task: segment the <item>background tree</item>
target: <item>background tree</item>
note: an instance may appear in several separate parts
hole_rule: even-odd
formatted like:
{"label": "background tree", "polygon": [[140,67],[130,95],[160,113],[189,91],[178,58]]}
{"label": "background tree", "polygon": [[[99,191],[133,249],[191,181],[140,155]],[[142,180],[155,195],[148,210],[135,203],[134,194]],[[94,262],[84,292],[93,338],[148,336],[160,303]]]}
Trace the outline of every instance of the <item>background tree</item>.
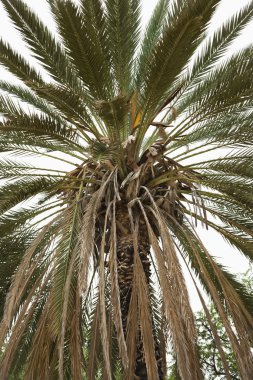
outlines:
{"label": "background tree", "polygon": [[[224,370],[223,363],[214,339],[213,333],[208,321],[204,312],[200,311],[196,313],[196,325],[198,336],[198,342],[200,361],[205,380],[226,380],[226,374]],[[221,342],[222,347],[227,363],[231,379],[240,380],[240,378],[234,354],[228,337],[222,321],[213,304],[208,305],[211,318]],[[181,380],[176,361],[172,359],[168,380]]]}
{"label": "background tree", "polygon": [[[226,379],[226,376],[218,350],[216,346],[214,337],[204,313],[199,311],[196,316],[196,322],[197,326],[199,351],[202,364],[203,372],[205,373],[206,379],[211,380]],[[236,362],[229,339],[228,338],[222,321],[213,304],[212,303],[209,307],[211,317],[213,322],[220,337],[224,352],[226,356],[229,367],[230,373],[232,379],[240,379],[239,373]],[[251,267],[246,273],[240,276],[241,280],[245,285],[247,287],[248,291],[252,293],[253,289],[253,272]]]}
{"label": "background tree", "polygon": [[[226,376],[218,350],[215,344],[214,337],[207,320],[203,312],[198,312],[196,316],[196,320],[199,339],[198,340],[199,348],[199,352],[201,360],[203,370],[206,379],[211,380],[226,379]],[[211,317],[221,341],[222,346],[226,357],[229,368],[231,379],[240,379],[236,362],[231,346],[230,342],[227,336],[226,331],[222,322],[213,304],[209,306]]]}
{"label": "background tree", "polygon": [[[252,0],[208,39],[206,31],[219,0],[160,0],[145,31],[141,33],[140,0],[80,0],[78,6],[70,0],[48,1],[58,32],[55,37],[23,0],[0,0],[37,63],[36,67],[6,42],[0,40],[0,61],[19,81],[14,84],[1,79],[0,111],[2,115],[0,126],[0,148],[3,153],[0,163],[0,177],[6,179],[0,190],[0,217],[1,267],[7,268],[0,276],[2,295],[7,293],[0,328],[0,339],[3,355],[0,367],[0,379],[6,379],[24,372],[24,379],[164,379],[166,372],[166,350],[170,341],[176,358],[180,377],[184,380],[203,378],[198,352],[196,326],[181,265],[183,259],[194,280],[197,276],[201,285],[214,302],[232,346],[240,375],[245,380],[251,380],[253,371],[252,344],[253,339],[252,296],[241,283],[215,260],[198,236],[193,221],[215,230],[247,257],[252,258],[253,191],[252,140],[253,51],[251,46],[238,52],[218,65],[219,60],[253,15]],[[228,363],[199,286],[195,280],[196,288],[219,349],[227,379],[231,379]],[[52,158],[52,164],[49,168],[37,163],[35,157]],[[67,164],[63,171],[58,168],[57,161]],[[191,60],[202,41],[203,49]],[[216,152],[212,159],[207,152]]]}

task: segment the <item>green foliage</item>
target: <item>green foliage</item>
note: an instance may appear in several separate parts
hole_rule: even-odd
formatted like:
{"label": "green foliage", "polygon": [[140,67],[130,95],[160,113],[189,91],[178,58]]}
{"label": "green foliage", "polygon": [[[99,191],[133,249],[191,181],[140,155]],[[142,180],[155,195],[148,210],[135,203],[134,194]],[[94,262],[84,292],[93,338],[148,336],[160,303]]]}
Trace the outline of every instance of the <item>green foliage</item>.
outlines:
{"label": "green foliage", "polygon": [[[199,339],[198,338],[199,352],[203,369],[207,380],[212,380],[225,379],[226,377],[220,356],[214,341],[213,335],[205,316],[202,312],[198,312],[196,316],[196,320]],[[222,342],[222,346],[229,366],[230,374],[232,379],[240,379],[238,370],[233,352],[231,346],[230,342],[227,336],[226,331],[220,318],[213,304],[209,307],[212,320],[216,328]]]}

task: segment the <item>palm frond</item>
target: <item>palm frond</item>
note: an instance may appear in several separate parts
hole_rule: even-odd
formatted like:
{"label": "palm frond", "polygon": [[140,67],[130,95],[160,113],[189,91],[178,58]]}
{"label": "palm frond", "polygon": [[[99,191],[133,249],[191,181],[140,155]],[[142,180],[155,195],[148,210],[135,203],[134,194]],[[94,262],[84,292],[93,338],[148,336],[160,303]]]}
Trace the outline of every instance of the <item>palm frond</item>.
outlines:
{"label": "palm frond", "polygon": [[0,89],[12,95],[17,98],[17,99],[27,103],[31,106],[33,106],[36,110],[41,111],[51,116],[55,115],[56,111],[45,102],[32,91],[28,89],[24,86],[20,86],[9,83],[5,81],[1,81],[0,84]]}
{"label": "palm frond", "polygon": [[[207,145],[214,144],[218,147],[231,147],[246,148],[251,146],[251,135],[252,131],[251,124],[252,124],[251,117],[252,111],[243,107],[241,113],[237,113],[229,114],[225,113],[211,116],[200,122],[194,120],[190,121],[189,125],[186,124],[183,128],[190,131],[189,133],[184,135],[182,138],[172,141],[168,147],[172,152],[181,147],[192,146],[188,151],[189,153],[193,152],[198,154],[198,149],[205,148]],[[195,123],[195,127],[191,128]],[[197,142],[197,145],[193,144]],[[188,156],[184,154],[185,157]]]}
{"label": "palm frond", "polygon": [[[91,18],[94,20],[94,10],[91,2],[85,2],[81,12],[78,7],[74,5],[72,1],[55,1],[52,3],[50,2],[52,11],[55,16],[59,29],[65,45],[69,52],[69,55],[77,71],[84,83],[88,88],[90,93],[96,98],[101,99],[107,99],[108,96],[105,91],[109,88],[108,78],[110,78],[110,70],[108,64],[106,65],[107,58],[102,50],[100,40],[96,40],[98,31],[97,27],[90,27]],[[96,11],[102,12],[102,8],[97,8]],[[101,25],[103,22],[103,17],[100,21]],[[96,20],[98,20],[97,14],[95,13]],[[93,41],[91,46],[90,41]]]}
{"label": "palm frond", "polygon": [[23,81],[27,86],[32,87],[35,85],[40,85],[44,83],[38,71],[30,65],[29,61],[27,60],[14,50],[12,48],[8,43],[0,39],[0,61],[3,66],[19,79]]}
{"label": "palm frond", "polygon": [[[22,237],[22,234],[26,232],[32,233],[31,226],[39,225],[43,221],[48,218],[52,218],[52,214],[48,212],[53,210],[53,216],[55,211],[60,212],[59,208],[63,205],[62,201],[58,200],[54,200],[49,203],[47,198],[47,204],[40,206],[39,204],[46,199],[42,197],[32,206],[26,207],[28,206],[19,207],[18,209],[14,209],[7,212],[1,215],[0,220],[1,231],[0,233],[1,239],[8,238],[11,240],[11,238],[17,238]],[[34,221],[36,217],[36,222]]]}
{"label": "palm frond", "polygon": [[32,197],[42,192],[50,191],[50,190],[54,189],[56,184],[59,183],[60,179],[48,178],[43,177],[32,178],[23,176],[22,178],[15,181],[13,181],[2,186],[0,190],[0,213],[2,213]]}
{"label": "palm frond", "polygon": [[[212,278],[208,276],[208,272],[203,265],[203,262],[200,255],[196,252],[194,258],[200,267],[202,274],[215,303],[218,311],[221,316],[228,335],[235,353],[240,371],[242,373],[247,377],[252,369],[252,355],[248,343],[249,335],[246,339],[247,341],[238,340],[232,330],[221,303],[220,302],[217,291],[214,286],[211,285]],[[207,262],[211,267],[217,280],[220,284],[221,289],[224,294],[232,288],[230,283],[223,276],[222,272],[212,259],[203,245],[189,230],[185,225],[183,228],[185,236],[189,234],[187,238],[189,244],[192,246],[194,250],[199,250],[195,247],[199,247]],[[233,316],[234,323],[238,326],[237,333],[241,338],[249,333],[248,323],[252,323],[250,314],[246,310],[244,306],[238,302],[238,296],[230,294],[231,298],[236,297],[237,301],[233,304],[228,301],[227,296],[224,297],[229,303],[225,305]],[[236,313],[234,306],[236,304],[240,308],[242,315],[245,314],[245,319],[242,324],[238,325],[238,317],[235,313]],[[243,367],[240,354],[241,351],[244,351],[247,358],[248,367]]]}
{"label": "palm frond", "polygon": [[4,236],[1,236],[1,243],[0,247],[1,251],[1,260],[0,281],[0,316],[2,320],[3,315],[5,300],[6,296],[8,293],[12,278],[18,267],[22,259],[23,253],[28,247],[32,240],[33,235],[31,229],[19,236],[12,235],[12,231],[8,231],[8,235]]}
{"label": "palm frond", "polygon": [[193,5],[189,2],[184,3],[183,7],[179,3],[172,4],[170,12],[167,17],[167,26],[163,28],[163,33],[153,48],[152,56],[148,57],[148,64],[144,66],[146,71],[142,74],[143,80],[143,98],[145,103],[144,116],[146,121],[150,121],[150,118],[154,118],[161,105],[170,94],[168,92],[172,92],[179,86],[174,84],[176,79],[188,61],[199,42],[199,36],[209,21],[215,7],[220,1],[211,1],[207,4],[202,1],[196,1]]}
{"label": "palm frond", "polygon": [[32,51],[34,55],[45,67],[56,81],[59,80],[72,88],[80,88],[81,83],[77,76],[76,76],[72,66],[67,58],[65,53],[60,45],[51,34],[47,27],[42,23],[34,12],[21,0],[15,0],[11,1],[7,0],[2,0],[2,3],[11,19]]}
{"label": "palm frond", "polygon": [[[179,282],[181,284],[180,291],[182,291],[182,282],[183,280],[180,266],[176,254],[174,245],[162,218],[159,214],[155,216],[156,220],[162,232],[162,242],[163,248],[162,251],[149,223],[146,214],[144,213],[150,237],[150,241],[155,252],[163,296],[166,319],[169,326],[172,337],[173,343],[176,353],[177,359],[180,365],[180,373],[183,378],[187,378],[190,374],[194,373],[197,378],[201,379],[202,376],[196,351],[195,342],[195,329],[192,312],[190,306],[186,287],[184,285],[183,294],[172,299],[172,293],[175,294]],[[184,347],[187,347],[192,352],[190,358],[185,357]],[[185,364],[181,366],[181,361]],[[170,296],[168,298],[167,296],[169,292]]]}
{"label": "palm frond", "polygon": [[250,2],[240,10],[227,21],[216,31],[214,33],[205,44],[203,49],[196,59],[192,68],[190,71],[190,81],[192,81],[194,85],[200,81],[203,75],[205,75],[225,53],[230,44],[237,38],[243,29],[251,19],[253,15],[253,7],[251,2]]}
{"label": "palm frond", "polygon": [[[242,107],[250,103],[252,96],[252,88],[251,83],[248,79],[252,74],[252,48],[250,47],[236,54],[217,68],[213,70],[209,74],[204,77],[200,85],[196,86],[196,87],[191,94],[186,93],[185,97],[190,109],[191,114],[195,116],[195,124],[198,120],[198,115],[201,111],[201,119],[206,115],[216,115],[225,111],[233,110],[233,107],[238,107],[238,103]],[[229,81],[229,78],[233,78],[233,82]],[[183,106],[179,106],[180,113]],[[208,93],[205,91],[208,87]]]}
{"label": "palm frond", "polygon": [[[49,313],[53,316],[51,320],[50,327],[51,334],[57,338],[59,342],[59,377],[64,378],[65,369],[64,368],[64,348],[66,345],[71,346],[71,334],[75,332],[71,329],[75,327],[69,324],[70,314],[74,310],[79,316],[80,312],[75,306],[75,295],[73,298],[73,294],[76,294],[77,279],[76,274],[76,256],[78,253],[78,247],[77,240],[78,232],[77,227],[80,216],[80,205],[79,198],[76,199],[76,204],[69,208],[69,211],[63,221],[61,237],[57,248],[55,252],[55,260],[56,264],[53,271],[54,275],[54,287],[51,292],[50,297],[50,302]],[[81,375],[79,366],[79,370],[78,379]],[[78,359],[80,364],[81,355]],[[81,342],[74,343],[80,345]]]}
{"label": "palm frond", "polygon": [[146,28],[144,37],[142,41],[141,52],[138,58],[138,64],[137,62],[135,85],[137,88],[140,86],[143,79],[142,74],[146,72],[147,68],[146,69],[143,67],[147,66],[149,61],[151,50],[158,40],[166,23],[166,19],[165,15],[167,14],[170,1],[168,0],[160,0],[157,5]]}
{"label": "palm frond", "polygon": [[115,86],[117,95],[120,93],[124,94],[128,93],[133,71],[132,68],[135,56],[135,52],[138,45],[140,34],[140,0],[134,0],[127,1],[121,0],[105,0],[105,7],[106,12],[105,23],[105,32],[108,36],[110,43],[110,54],[113,71],[113,75],[115,76]]}
{"label": "palm frond", "polygon": [[[55,120],[50,117],[44,116],[40,116],[35,114],[30,116],[23,114],[19,115],[15,114],[16,115],[9,115],[8,120],[1,122],[0,125],[1,134],[7,143],[12,143],[18,145],[30,145],[39,146],[47,148],[47,143],[54,142],[55,144],[62,145],[62,148],[66,147],[81,151],[83,149],[79,142],[79,136],[75,128]],[[32,142],[32,138],[34,138],[34,145]],[[41,146],[39,143],[41,140]]]}

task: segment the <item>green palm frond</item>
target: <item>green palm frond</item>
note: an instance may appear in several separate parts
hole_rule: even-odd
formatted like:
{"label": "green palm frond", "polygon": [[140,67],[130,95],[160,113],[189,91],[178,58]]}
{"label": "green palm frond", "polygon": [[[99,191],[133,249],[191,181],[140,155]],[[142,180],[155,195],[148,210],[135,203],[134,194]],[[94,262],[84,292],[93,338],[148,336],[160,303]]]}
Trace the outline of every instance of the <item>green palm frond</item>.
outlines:
{"label": "green palm frond", "polygon": [[199,194],[201,194],[201,198],[203,201],[203,209],[208,212],[218,217],[230,225],[233,224],[235,228],[241,229],[245,234],[252,235],[252,210],[248,209],[245,209],[245,204],[235,201],[229,197],[223,196],[222,197],[217,194],[213,193],[203,192],[205,191],[199,191]]}
{"label": "green palm frond", "polygon": [[[252,100],[252,84],[249,79],[252,74],[252,49],[251,47],[238,53],[222,65],[210,72],[205,78],[204,82],[195,89],[192,94],[186,94],[187,103],[191,105],[190,113],[195,116],[195,123],[197,122],[207,115],[207,117],[226,111],[233,111],[233,107],[241,103],[241,106],[247,106]],[[233,80],[229,82],[229,78],[233,78]],[[179,106],[180,111],[184,109]],[[201,118],[198,116],[201,112]],[[206,91],[208,88],[208,94]]]}
{"label": "green palm frond", "polygon": [[166,23],[166,17],[164,17],[168,11],[169,4],[169,0],[160,0],[157,5],[155,9],[147,27],[146,26],[145,35],[142,42],[141,48],[141,52],[138,59],[137,68],[137,72],[136,87],[139,87],[143,79],[143,75],[142,74],[146,72],[151,53],[151,50],[158,40],[161,34],[162,30]]}
{"label": "green palm frond", "polygon": [[91,120],[88,114],[85,102],[86,103],[90,104],[90,100],[86,97],[86,98],[81,97],[78,92],[75,92],[63,86],[55,86],[51,84],[48,84],[36,89],[36,93],[54,106],[58,111],[60,111],[65,119],[73,124],[81,125],[84,129],[93,128],[87,126],[88,123],[91,124]]}
{"label": "green palm frond", "polygon": [[27,207],[24,206],[17,209],[12,209],[9,211],[2,214],[0,218],[1,234],[0,232],[1,238],[10,239],[16,235],[17,239],[21,233],[25,233],[27,231],[32,232],[31,227],[40,226],[45,220],[50,218],[57,213],[60,212],[60,209],[64,202],[57,200],[50,202],[49,203],[47,199],[47,204],[42,206],[41,207],[39,203],[44,199],[42,198],[39,202],[35,202],[35,205]]}
{"label": "green palm frond", "polygon": [[133,73],[133,66],[136,49],[138,45],[140,33],[140,0],[134,0],[127,1],[118,0],[105,0],[105,32],[108,36],[110,43],[110,57],[114,75],[116,80],[115,85],[117,93],[124,93],[122,94],[128,93]]}
{"label": "green palm frond", "polygon": [[13,182],[8,183],[2,186],[0,190],[1,197],[0,204],[0,213],[6,212],[6,211],[24,201],[44,191],[49,191],[54,189],[56,183],[62,179],[47,178],[43,177],[32,178],[24,176],[20,179]]}
{"label": "green palm frond", "polygon": [[[4,159],[0,159],[0,179],[9,178],[15,177],[13,178],[25,176],[31,172],[31,174],[35,171],[47,171],[47,169],[41,168],[37,168],[28,163],[17,161],[19,162],[9,159],[10,158],[6,158]],[[58,173],[60,176],[59,172]]]}
{"label": "green palm frond", "polygon": [[83,146],[79,143],[80,139],[75,129],[72,127],[48,117],[40,116],[35,114],[30,116],[21,114],[19,116],[17,114],[9,116],[9,120],[0,123],[0,140],[5,140],[6,147],[10,144],[14,144],[17,146],[27,145],[44,148],[51,150],[64,150],[65,146],[65,151],[69,150],[71,146],[73,150],[83,151]]}
{"label": "green palm frond", "polygon": [[42,99],[39,97],[32,91],[23,86],[19,86],[12,84],[9,83],[5,81],[1,81],[0,84],[0,89],[15,97],[19,100],[24,102],[35,108],[37,110],[47,114],[51,116],[55,115],[56,111],[51,107]]}
{"label": "green palm frond", "polygon": [[[246,182],[243,178],[236,176],[226,176],[223,174],[214,174],[205,177],[202,181],[202,184],[217,190],[225,194],[230,196],[231,198],[239,201],[246,204],[250,207],[252,207],[252,202],[253,198],[251,189],[252,185],[252,182],[249,178]],[[222,183],[220,182],[222,178]]]}
{"label": "green palm frond", "polygon": [[[213,221],[191,211],[185,211],[189,216],[194,217],[196,221],[204,222],[206,226],[211,227],[215,231],[219,233],[224,239],[237,249],[244,255],[251,260],[253,251],[252,248],[252,234],[251,229],[245,228],[245,224],[244,220],[236,222],[232,217],[230,218],[225,214],[220,211],[218,212],[214,211],[212,206],[212,208],[206,208],[204,209],[220,219],[221,221],[226,223],[222,225],[213,222]],[[216,204],[215,209],[216,211]]]}
{"label": "green palm frond", "polygon": [[77,76],[60,45],[52,36],[47,27],[43,25],[43,24],[32,10],[22,1],[16,0],[12,1],[4,0],[2,2],[11,19],[32,51],[34,55],[43,65],[49,72],[55,80],[57,80],[72,88],[76,88],[80,87],[80,81]]}
{"label": "green palm frond", "polygon": [[41,76],[36,69],[31,66],[28,60],[23,57],[18,53],[14,50],[12,48],[9,44],[1,39],[0,42],[0,61],[3,66],[11,73],[21,80],[30,87],[34,85],[41,85],[43,82]]}
{"label": "green palm frond", "polygon": [[[90,28],[87,28],[87,18],[83,17],[83,12],[80,12],[79,8],[74,5],[72,1],[65,1],[64,3],[60,1],[55,1],[51,4],[51,8],[56,18],[60,33],[69,52],[72,61],[84,83],[88,88],[90,93],[94,96],[102,99],[106,98],[104,90],[107,88],[102,85],[106,83],[105,72],[103,74],[104,62],[99,55],[100,51],[100,45],[96,46],[90,44],[91,37],[90,34]],[[107,66],[107,76],[109,70]]]}
{"label": "green palm frond", "polygon": [[230,44],[238,37],[240,33],[247,24],[252,19],[253,15],[253,7],[252,2],[250,2],[230,18],[216,31],[215,31],[213,36],[205,43],[204,50],[202,50],[195,62],[190,74],[190,81],[192,81],[194,85],[201,80],[201,79],[214,65],[225,53]]}
{"label": "green palm frond", "polygon": [[[172,152],[181,147],[190,146],[192,147],[187,152],[196,151],[201,146],[205,147],[213,143],[214,144],[219,147],[232,147],[232,146],[241,148],[244,146],[250,146],[251,144],[252,123],[251,118],[252,111],[246,108],[242,114],[222,114],[217,117],[214,116],[196,124],[188,134],[186,134],[181,138],[175,141],[171,140],[172,142],[168,147]],[[186,126],[186,130],[190,127]],[[193,144],[197,142],[197,146]],[[193,119],[192,124],[195,123]]]}
{"label": "green palm frond", "polygon": [[[148,121],[152,116],[154,117],[161,106],[161,102],[164,102],[169,95],[168,90],[177,88],[175,81],[181,71],[187,63],[193,52],[199,42],[199,36],[209,21],[215,8],[219,1],[210,1],[207,5],[202,1],[197,1],[192,5],[190,1],[180,5],[180,2],[171,6],[171,10],[167,17],[167,25],[163,29],[161,37],[154,46],[152,55],[148,57],[148,62],[146,65],[146,70],[142,75],[144,84],[143,95],[146,104],[144,109],[144,113]],[[180,13],[180,17],[176,16]],[[182,84],[179,81],[179,86]]]}
{"label": "green palm frond", "polygon": [[15,102],[13,98],[7,95],[0,94],[0,112],[2,115],[0,116],[19,116],[25,113],[21,106],[21,103],[19,103]]}

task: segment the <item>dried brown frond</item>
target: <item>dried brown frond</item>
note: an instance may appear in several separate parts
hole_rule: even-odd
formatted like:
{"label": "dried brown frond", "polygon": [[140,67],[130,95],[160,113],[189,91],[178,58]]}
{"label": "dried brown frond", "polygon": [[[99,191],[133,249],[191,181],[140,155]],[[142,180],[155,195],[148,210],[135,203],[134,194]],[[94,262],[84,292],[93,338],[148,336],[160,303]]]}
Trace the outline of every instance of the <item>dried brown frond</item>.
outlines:
{"label": "dried brown frond", "polygon": [[98,210],[100,206],[102,200],[105,194],[107,187],[111,180],[115,172],[113,172],[105,176],[104,181],[100,188],[96,192],[92,194],[90,199],[85,209],[81,225],[82,227],[80,233],[80,243],[79,272],[78,281],[79,291],[80,297],[85,290],[87,285],[89,263],[92,256],[94,250],[95,230],[96,219]]}
{"label": "dried brown frond", "polygon": [[196,379],[203,379],[196,347],[196,335],[194,317],[189,303],[188,294],[174,247],[170,238],[168,229],[164,223],[162,215],[156,214],[155,216],[161,232],[162,248],[161,248],[149,222],[146,212],[139,201],[140,207],[144,216],[147,226],[151,245],[154,251],[157,264],[158,275],[163,296],[164,310],[175,350],[180,373],[182,379],[187,379],[194,374]]}
{"label": "dried brown frond", "polygon": [[134,277],[133,284],[133,289],[131,294],[131,298],[129,308],[127,322],[127,327],[126,340],[129,363],[128,367],[124,375],[124,380],[132,380],[134,377],[136,362],[136,349],[137,349],[136,345],[138,337],[138,327],[140,322],[139,319],[138,309],[137,296],[137,290],[135,282],[136,279]]}
{"label": "dried brown frond", "polygon": [[[4,313],[3,320],[0,325],[0,342],[2,342],[4,338],[4,335],[2,331],[2,326],[4,325],[9,327],[14,314],[17,308],[28,283],[32,276],[40,260],[43,256],[45,252],[45,247],[36,255],[35,254],[39,245],[52,225],[62,216],[60,214],[45,226],[42,229],[32,243],[24,255],[23,259],[19,267],[14,276],[11,284],[10,289],[7,295],[6,300]],[[53,237],[46,241],[45,246],[47,247],[49,246],[53,238]]]}
{"label": "dried brown frond", "polygon": [[75,301],[74,308],[72,311],[72,318],[70,322],[70,334],[69,347],[71,359],[71,363],[72,375],[73,379],[79,380],[83,380],[84,361],[82,349],[83,346],[82,333],[80,328],[81,322],[80,318],[81,314],[80,296],[78,291],[76,290],[74,297],[75,297]]}
{"label": "dried brown frond", "polygon": [[[73,280],[73,276],[75,261],[76,259],[75,252],[73,252],[69,265],[67,269],[68,273],[67,272],[66,280],[63,293],[64,297],[61,319],[61,329],[59,337],[59,376],[60,380],[64,380],[64,347],[65,335],[67,323],[67,319],[69,319],[69,299],[71,288],[71,284]],[[78,324],[80,313],[80,304],[79,306],[79,310],[71,309],[72,320],[69,327],[71,331],[72,343],[76,347],[77,351],[73,350],[75,354],[79,354],[78,361],[78,365],[72,367],[74,370],[77,380],[81,379],[81,369],[80,365],[81,361],[80,350],[80,333],[79,329],[80,327]],[[75,288],[75,305],[76,303],[76,297],[81,298],[78,294],[77,288]],[[78,325],[78,331],[76,330]],[[72,330],[74,327],[74,331]],[[75,337],[75,339],[72,338]],[[71,357],[72,360],[72,354]]]}
{"label": "dried brown frond", "polygon": [[214,338],[215,343],[221,358],[222,364],[223,365],[226,377],[228,380],[232,379],[229,370],[228,362],[227,360],[223,349],[221,340],[219,336],[216,328],[212,320],[212,318],[205,301],[197,284],[195,279],[192,274],[185,260],[184,261],[185,263],[195,287],[202,305],[203,309]]}
{"label": "dried brown frond", "polygon": [[[48,308],[46,307],[41,316],[38,323],[36,332],[33,339],[33,348],[31,351],[29,356],[27,369],[24,377],[28,379],[37,378],[40,376],[45,379],[49,379],[49,375],[50,361],[49,352],[53,350],[54,343],[50,334],[48,327],[49,321],[49,317]],[[42,350],[37,350],[38,345]],[[55,347],[54,349],[56,352],[57,350]]]}
{"label": "dried brown frond", "polygon": [[108,219],[108,217],[111,212],[112,203],[110,203],[107,209],[105,217],[104,229],[103,233],[100,247],[99,270],[99,294],[100,316],[100,324],[101,340],[103,351],[103,355],[105,366],[106,373],[108,380],[112,380],[111,365],[109,354],[109,343],[107,327],[106,307],[105,298],[105,254],[106,234]]}
{"label": "dried brown frond", "polygon": [[[237,362],[240,373],[242,377],[249,380],[252,373],[252,354],[249,349],[247,342],[243,342],[242,339],[246,337],[243,333],[241,336],[240,331],[237,331],[238,337],[235,333],[232,328],[222,301],[221,300],[218,292],[200,256],[193,242],[186,232],[184,231],[183,227],[177,224],[178,228],[180,228],[191,247],[195,253],[195,258],[200,268],[203,278],[207,285],[218,312],[221,318],[232,346]],[[213,260],[209,256],[209,262],[213,265]],[[247,361],[247,365],[245,365],[245,358]],[[244,354],[243,359],[242,358],[242,353]],[[200,244],[199,240],[196,241]]]}
{"label": "dried brown frond", "polygon": [[[25,301],[22,305],[19,312],[18,317],[15,321],[15,325],[11,329],[11,333],[8,339],[8,344],[5,349],[3,358],[1,362],[0,374],[0,378],[7,378],[9,370],[11,366],[15,356],[16,351],[18,347],[24,333],[27,328],[28,324],[37,304],[38,299],[37,298],[47,285],[47,283],[51,277],[51,273],[46,274],[48,267],[43,272],[38,278],[31,289],[29,295],[27,296]],[[9,326],[5,325],[3,320],[3,327],[5,327],[5,334],[2,336],[5,337]],[[5,347],[4,342],[0,346]],[[41,286],[41,284],[43,278],[43,282]]]}
{"label": "dried brown frond", "polygon": [[[130,213],[130,217],[132,229],[134,252],[134,271],[135,281],[137,292],[137,298],[141,336],[141,342],[139,342],[143,344],[143,352],[144,354],[148,377],[155,380],[159,380],[158,370],[157,365],[155,351],[154,339],[151,318],[151,311],[150,304],[148,287],[145,274],[141,260],[139,255],[138,240],[138,222],[135,223],[129,208]],[[138,366],[138,360],[137,363]]]}
{"label": "dried brown frond", "polygon": [[94,379],[96,374],[97,368],[98,357],[100,352],[99,350],[100,340],[100,333],[99,322],[100,308],[99,301],[96,306],[92,323],[91,332],[89,351],[88,363],[87,364],[87,369],[86,371],[88,379]]}
{"label": "dried brown frond", "polygon": [[118,280],[118,275],[117,252],[117,240],[116,211],[116,198],[113,202],[113,207],[111,227],[110,250],[109,261],[109,265],[111,280],[111,300],[113,308],[113,317],[118,340],[119,350],[123,366],[126,370],[128,366],[128,361],[127,348],[123,329],[122,322],[122,317],[120,301],[120,292]]}

